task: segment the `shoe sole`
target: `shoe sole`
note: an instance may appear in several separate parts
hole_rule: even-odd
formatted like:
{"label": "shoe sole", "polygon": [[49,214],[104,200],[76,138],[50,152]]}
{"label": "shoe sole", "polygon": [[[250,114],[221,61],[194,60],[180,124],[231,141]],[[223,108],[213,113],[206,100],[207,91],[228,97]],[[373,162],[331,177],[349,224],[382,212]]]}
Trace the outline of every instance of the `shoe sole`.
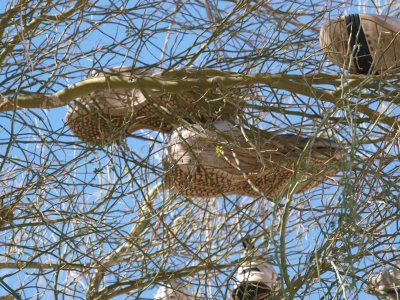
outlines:
{"label": "shoe sole", "polygon": [[[337,162],[344,154],[339,145],[329,140],[316,140],[306,155],[302,154],[309,139],[297,137],[290,135],[278,135],[272,140],[247,133],[246,139],[240,130],[236,128],[220,132],[201,128],[195,124],[192,128],[179,128],[173,133],[163,161],[164,181],[166,188],[180,195],[187,197],[215,197],[234,194],[253,196],[262,196],[269,199],[274,199],[282,196],[286,187],[294,180],[299,181],[294,192],[299,193],[310,189],[325,181],[330,176],[334,176],[337,172]],[[297,162],[301,159],[302,163]]]}
{"label": "shoe sole", "polygon": [[[230,94],[237,97],[228,97],[219,89],[212,89],[205,91],[194,91],[174,94],[168,93],[157,95],[146,96],[138,89],[112,89],[108,90],[97,91],[78,99],[75,104],[68,111],[65,119],[67,124],[73,133],[82,141],[89,144],[102,145],[114,144],[125,138],[130,134],[138,130],[147,129],[167,133],[171,131],[173,127],[183,119],[191,123],[198,122],[207,122],[219,119],[232,119],[237,115],[240,90],[236,89],[235,95],[231,88]],[[113,73],[132,75],[132,68],[117,68]],[[153,72],[141,75],[156,76],[161,74]],[[105,73],[93,73],[92,77],[101,76]]]}

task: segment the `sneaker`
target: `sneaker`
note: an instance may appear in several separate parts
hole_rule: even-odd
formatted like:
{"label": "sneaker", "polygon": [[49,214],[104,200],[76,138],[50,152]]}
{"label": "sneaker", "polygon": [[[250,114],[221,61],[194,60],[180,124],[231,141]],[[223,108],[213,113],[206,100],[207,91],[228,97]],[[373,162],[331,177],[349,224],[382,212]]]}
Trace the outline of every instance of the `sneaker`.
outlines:
{"label": "sneaker", "polygon": [[[81,140],[89,144],[105,145],[115,143],[122,139],[126,138],[129,134],[141,129],[146,129],[169,133],[174,124],[182,119],[195,123],[235,116],[237,112],[237,105],[225,100],[225,95],[218,89],[212,89],[205,91],[193,91],[181,93],[160,93],[160,91],[149,91],[147,97],[138,89],[110,89],[92,92],[87,96],[79,98],[66,114],[66,122],[74,134]],[[158,77],[161,73],[157,71],[151,71],[139,73],[134,73],[131,67],[120,67],[101,72],[92,72],[89,77],[107,76],[117,74],[125,76],[142,75]],[[190,70],[185,75],[184,71],[180,76],[190,77]]]}
{"label": "sneaker", "polygon": [[367,291],[370,293],[386,299],[400,299],[400,270],[397,268],[389,268],[391,269],[386,269],[382,271],[377,274],[370,275],[367,281],[368,286]]}
{"label": "sneaker", "polygon": [[320,32],[320,41],[321,47],[329,60],[339,66],[349,70],[353,73],[360,74],[378,74],[388,72],[392,73],[400,71],[400,20],[396,18],[369,14],[352,14],[327,23],[322,28]]}
{"label": "sneaker", "polygon": [[[279,289],[279,284],[277,280],[277,275],[272,265],[266,260],[257,259],[252,261],[243,263],[239,268],[236,274],[234,288],[232,294],[232,298],[235,300],[258,300],[267,299]],[[243,256],[247,258],[249,249],[246,249]],[[250,255],[257,255],[257,253],[253,253]]]}
{"label": "sneaker", "polygon": [[288,134],[284,135],[279,135],[267,132],[258,133],[247,131],[245,135],[233,122],[220,120],[207,127],[198,124],[179,127],[172,133],[169,144],[166,148],[163,160],[164,178],[166,189],[185,197],[216,197],[234,194],[252,196],[261,196],[271,199],[282,196],[286,187],[292,182],[295,175],[297,184],[295,192],[299,193],[310,189],[325,181],[330,176],[335,175],[338,171],[337,163],[345,154],[340,145],[331,140],[315,138],[312,144],[308,145],[311,139]]}

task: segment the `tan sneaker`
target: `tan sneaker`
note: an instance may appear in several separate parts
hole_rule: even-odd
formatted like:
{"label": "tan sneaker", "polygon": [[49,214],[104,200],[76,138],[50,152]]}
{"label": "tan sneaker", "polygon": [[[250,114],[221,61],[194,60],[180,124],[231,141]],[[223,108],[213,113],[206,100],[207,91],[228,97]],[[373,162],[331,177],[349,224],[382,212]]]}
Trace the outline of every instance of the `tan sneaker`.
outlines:
{"label": "tan sneaker", "polygon": [[178,128],[173,132],[163,160],[164,170],[164,181],[167,188],[178,194],[188,197],[210,197],[234,194],[254,196],[263,196],[269,199],[273,199],[278,196],[282,196],[284,190],[292,180],[297,181],[295,192],[300,192],[310,189],[323,182],[330,176],[335,175],[338,170],[337,161],[345,154],[340,145],[332,141],[324,139],[317,139],[305,150],[310,139],[291,135],[275,135],[265,132],[266,136],[249,131],[244,134],[238,127],[228,121],[219,120],[213,123],[213,127],[204,128],[200,125],[190,125]]}
{"label": "tan sneaker", "polygon": [[[115,143],[137,130],[148,129],[163,132],[170,132],[174,124],[183,119],[191,123],[212,121],[221,118],[231,118],[236,115],[238,109],[234,99],[228,97],[219,89],[201,90],[179,93],[163,93],[159,91],[148,91],[146,96],[138,89],[107,89],[109,90],[96,91],[86,96],[79,98],[66,114],[66,122],[74,134],[81,140],[90,144],[105,145]],[[90,77],[108,76],[116,74],[126,76],[144,75],[157,77],[162,73],[154,72],[137,73],[129,67],[120,67],[101,72],[92,73]],[[186,74],[186,78],[191,76]]]}
{"label": "tan sneaker", "polygon": [[396,18],[369,14],[352,14],[327,23],[321,28],[320,35],[320,41],[321,47],[329,60],[343,68],[347,69],[354,73],[361,74],[378,74],[386,72],[394,73],[400,71],[400,20]]}

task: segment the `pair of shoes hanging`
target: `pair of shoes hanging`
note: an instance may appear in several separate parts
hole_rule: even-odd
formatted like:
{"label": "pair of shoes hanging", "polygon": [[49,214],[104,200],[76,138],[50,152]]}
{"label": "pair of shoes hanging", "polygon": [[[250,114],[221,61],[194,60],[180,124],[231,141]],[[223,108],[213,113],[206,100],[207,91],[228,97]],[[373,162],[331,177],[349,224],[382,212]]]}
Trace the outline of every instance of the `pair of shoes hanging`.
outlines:
{"label": "pair of shoes hanging", "polygon": [[[74,134],[83,141],[90,144],[103,145],[115,143],[124,138],[130,133],[140,129],[149,129],[172,134],[170,143],[167,147],[163,161],[166,187],[184,196],[191,197],[217,196],[235,194],[263,196],[271,199],[282,194],[287,184],[295,178],[300,182],[296,188],[296,192],[301,192],[312,188],[337,172],[337,162],[343,154],[339,144],[329,140],[299,137],[292,135],[279,135],[266,132],[262,133],[247,132],[245,136],[240,128],[230,121],[237,116],[239,101],[232,97],[226,99],[220,89],[202,90],[180,93],[163,93],[159,91],[147,91],[146,95],[139,89],[109,89],[94,92],[77,100],[75,104],[67,113],[66,121]],[[138,74],[159,79],[162,74],[154,72],[140,73],[133,72],[131,68],[121,67],[91,74],[92,77],[116,75],[133,77]],[[237,94],[244,89],[236,88],[232,91]],[[302,155],[301,164],[297,163]],[[190,78],[190,72],[184,76]]]}

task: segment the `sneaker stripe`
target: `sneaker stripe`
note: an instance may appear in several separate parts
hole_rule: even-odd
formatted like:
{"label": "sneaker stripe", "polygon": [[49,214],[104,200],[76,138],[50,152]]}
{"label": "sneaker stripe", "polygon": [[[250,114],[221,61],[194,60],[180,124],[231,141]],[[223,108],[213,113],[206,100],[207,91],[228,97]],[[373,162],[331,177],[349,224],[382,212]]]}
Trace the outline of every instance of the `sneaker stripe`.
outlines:
{"label": "sneaker stripe", "polygon": [[350,37],[350,45],[352,50],[356,47],[353,54],[355,59],[353,60],[357,73],[362,74],[367,74],[370,72],[372,65],[372,58],[364,32],[360,22],[359,14],[352,14],[345,17],[348,34]]}

